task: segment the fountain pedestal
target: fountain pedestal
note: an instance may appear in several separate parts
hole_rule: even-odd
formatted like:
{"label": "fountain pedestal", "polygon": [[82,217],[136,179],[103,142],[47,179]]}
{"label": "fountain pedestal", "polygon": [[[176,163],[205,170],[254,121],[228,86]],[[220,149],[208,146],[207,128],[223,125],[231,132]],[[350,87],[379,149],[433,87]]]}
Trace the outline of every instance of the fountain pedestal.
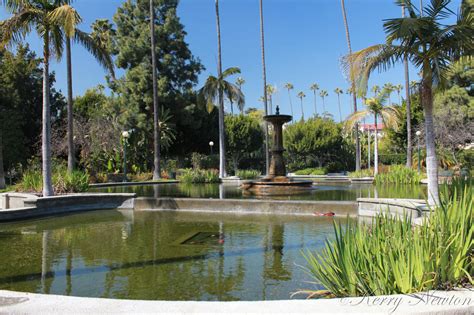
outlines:
{"label": "fountain pedestal", "polygon": [[263,117],[264,120],[272,124],[273,130],[273,145],[270,151],[271,153],[271,158],[268,175],[260,180],[244,182],[241,186],[244,191],[260,195],[274,195],[293,194],[302,192],[312,188],[312,181],[298,181],[287,178],[285,162],[283,156],[285,150],[283,146],[283,125],[292,120],[292,116],[286,115],[280,115],[278,105],[276,115],[268,115]]}

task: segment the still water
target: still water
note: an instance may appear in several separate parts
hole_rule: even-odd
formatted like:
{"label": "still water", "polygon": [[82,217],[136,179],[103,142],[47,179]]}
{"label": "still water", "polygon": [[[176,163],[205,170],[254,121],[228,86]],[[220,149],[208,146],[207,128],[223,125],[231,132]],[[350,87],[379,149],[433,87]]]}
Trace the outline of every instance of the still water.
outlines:
{"label": "still water", "polygon": [[[297,195],[272,196],[271,199],[317,200],[355,200],[358,198],[395,198],[426,199],[426,186],[418,185],[379,185],[357,184],[336,184],[334,185],[316,185],[313,189]],[[179,183],[177,184],[169,184],[130,186],[99,188],[92,189],[93,192],[124,193],[128,192],[135,193],[139,196],[154,197],[175,197],[198,198],[219,198],[224,199],[247,198],[255,198],[255,196],[243,194],[238,185],[230,183],[222,184],[189,184]]]}
{"label": "still water", "polygon": [[302,268],[306,264],[300,252],[304,250],[320,251],[324,245],[325,239],[333,237],[333,218],[307,217],[240,216],[231,214],[202,214],[167,212],[141,212],[109,210],[83,213],[60,217],[0,225],[0,289],[65,295],[127,299],[172,300],[259,300],[288,299],[292,293],[300,289],[321,289],[317,285],[308,283],[311,279]]}

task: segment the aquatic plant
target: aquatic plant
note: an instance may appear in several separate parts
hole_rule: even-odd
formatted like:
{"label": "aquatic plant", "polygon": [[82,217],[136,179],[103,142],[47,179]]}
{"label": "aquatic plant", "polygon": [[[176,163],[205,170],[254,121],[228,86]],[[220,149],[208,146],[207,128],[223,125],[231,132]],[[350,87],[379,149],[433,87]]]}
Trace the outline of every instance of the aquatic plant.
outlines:
{"label": "aquatic plant", "polygon": [[327,172],[326,168],[322,167],[320,168],[308,168],[296,171],[295,174],[296,175],[323,175],[327,174]]}
{"label": "aquatic plant", "polygon": [[389,183],[402,184],[419,184],[423,176],[414,169],[408,168],[404,165],[391,165],[386,172],[378,173],[375,177],[375,182],[378,184],[385,184]]}
{"label": "aquatic plant", "polygon": [[311,277],[326,288],[326,291],[300,291],[312,295],[325,295],[330,294],[338,297],[404,294],[436,289],[448,289],[468,283],[473,284],[474,258],[474,212],[471,183],[465,183],[442,189],[440,205],[432,213],[424,225],[414,227],[410,217],[394,218],[382,213],[372,220],[371,224],[348,220],[346,224],[334,223],[335,239],[326,241],[326,247],[319,255],[308,251],[303,254],[308,264],[307,270]]}
{"label": "aquatic plant", "polygon": [[178,178],[181,182],[188,183],[218,183],[220,180],[218,171],[213,169],[209,170],[195,169],[181,169]]}
{"label": "aquatic plant", "polygon": [[373,175],[373,171],[368,169],[361,169],[360,171],[350,172],[349,175],[350,178],[355,178],[372,177]]}
{"label": "aquatic plant", "polygon": [[257,170],[253,170],[251,169],[249,170],[239,170],[236,172],[236,176],[243,180],[257,179],[260,175],[261,177],[261,172]]}

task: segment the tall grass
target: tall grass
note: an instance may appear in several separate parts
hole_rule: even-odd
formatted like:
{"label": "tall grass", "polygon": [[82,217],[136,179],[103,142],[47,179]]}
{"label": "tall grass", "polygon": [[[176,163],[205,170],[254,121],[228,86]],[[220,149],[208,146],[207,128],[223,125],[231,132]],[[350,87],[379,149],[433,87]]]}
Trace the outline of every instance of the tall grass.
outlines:
{"label": "tall grass", "polygon": [[360,171],[356,171],[352,172],[349,173],[349,178],[355,178],[372,177],[373,175],[373,171],[368,169],[361,169]]}
{"label": "tall grass", "polygon": [[257,170],[253,170],[249,169],[251,170],[239,170],[236,172],[236,176],[243,180],[257,179],[260,175],[261,177],[261,172]]}
{"label": "tall grass", "polygon": [[344,225],[334,223],[335,240],[326,242],[326,246],[321,253],[317,254],[308,251],[303,255],[307,261],[309,274],[332,294],[339,297],[398,294],[404,294],[436,289],[448,289],[468,283],[473,284],[474,244],[474,218],[472,184],[450,188],[445,187],[440,206],[432,212],[427,223],[421,226],[413,227],[410,217],[394,218],[382,214],[373,219],[371,224],[349,221]]}
{"label": "tall grass", "polygon": [[213,169],[212,170],[194,169],[184,169],[180,171],[178,178],[182,183],[219,183],[220,181],[218,171]]}
{"label": "tall grass", "polygon": [[420,174],[415,170],[408,168],[403,165],[391,165],[386,172],[380,173],[375,176],[375,182],[378,184],[388,184],[386,183],[395,184],[419,184],[422,178]]}
{"label": "tall grass", "polygon": [[326,168],[322,167],[320,168],[308,168],[300,170],[294,171],[295,175],[324,175],[328,173]]}

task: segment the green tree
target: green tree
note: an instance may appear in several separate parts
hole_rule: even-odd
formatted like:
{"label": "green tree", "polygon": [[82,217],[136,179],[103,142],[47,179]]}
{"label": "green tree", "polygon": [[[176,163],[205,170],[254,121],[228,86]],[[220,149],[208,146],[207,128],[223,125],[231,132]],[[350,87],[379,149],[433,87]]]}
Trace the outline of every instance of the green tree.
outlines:
{"label": "green tree", "polygon": [[288,93],[290,107],[290,111],[293,118],[294,115],[292,101],[291,94],[291,90],[295,89],[294,88],[293,84],[288,82],[288,83],[285,84],[284,88],[287,89]]}
{"label": "green tree", "polygon": [[398,128],[398,120],[400,116],[398,107],[392,106],[384,106],[388,99],[388,96],[390,92],[384,89],[375,97],[366,99],[366,104],[367,108],[352,114],[346,121],[345,126],[346,130],[352,130],[355,124],[368,116],[373,115],[376,128],[374,138],[374,175],[378,175],[378,139],[379,135],[377,130],[378,120],[379,116],[382,120],[385,127],[394,129]]}
{"label": "green tree", "polygon": [[[242,85],[244,85],[246,81],[245,80],[243,77],[238,77],[236,80],[235,84],[237,85],[241,93],[243,94],[242,89]],[[241,103],[241,106],[239,106],[240,114],[243,115],[244,111],[244,103]]]}
{"label": "green tree", "polygon": [[[351,43],[350,36],[349,28],[347,19],[347,15],[345,7],[345,1],[341,0],[341,6],[343,18],[345,28],[345,32],[348,48],[348,52],[350,56],[352,53]],[[356,156],[355,154],[356,160],[356,171],[360,171],[361,160],[360,139],[358,131],[359,129],[357,123],[354,128],[355,137],[356,143]],[[349,77],[351,86],[349,90],[351,92],[353,101],[353,112],[357,112],[357,108],[356,79],[354,75]]]}
{"label": "green tree", "polygon": [[316,116],[318,115],[317,108],[317,99],[316,94],[319,89],[319,88],[318,84],[314,83],[312,85],[311,83],[310,89],[313,93],[314,99],[315,117]]}
{"label": "green tree", "polygon": [[4,46],[14,41],[21,40],[34,28],[43,41],[43,103],[42,150],[43,196],[51,196],[54,194],[51,175],[51,140],[50,83],[49,62],[52,51],[58,59],[61,57],[63,52],[61,22],[56,18],[58,13],[63,10],[68,6],[69,1],[58,1],[54,2],[39,0],[32,0],[28,1],[18,0],[3,0],[6,10],[13,15],[0,23],[1,45]]}
{"label": "green tree", "polygon": [[325,97],[329,96],[328,95],[328,92],[325,90],[321,90],[320,93],[320,97],[322,98],[323,110],[323,115],[326,115],[325,102]]}
{"label": "green tree", "polygon": [[459,15],[456,23],[451,25],[441,24],[440,20],[453,15],[448,8],[451,0],[432,0],[430,4],[424,8],[424,17],[419,15],[410,1],[399,1],[398,5],[404,5],[408,13],[408,17],[389,19],[384,22],[384,27],[386,34],[386,43],[372,46],[350,55],[345,61],[347,69],[351,72],[351,76],[359,78],[359,91],[365,91],[367,87],[367,81],[370,74],[376,69],[388,69],[406,57],[418,68],[422,71],[422,78],[421,85],[425,124],[427,160],[428,190],[429,202],[437,205],[439,201],[438,178],[438,165],[436,156],[433,109],[433,86],[444,87],[446,79],[446,72],[450,63],[464,55],[472,55],[474,33],[472,9],[463,1]]}
{"label": "green tree", "polygon": [[232,161],[234,170],[236,172],[239,168],[239,163],[242,158],[248,156],[256,151],[260,151],[264,136],[264,133],[259,121],[255,118],[249,116],[240,115],[236,116],[226,116],[225,120],[226,132],[226,145],[228,157]]}
{"label": "green tree", "polygon": [[274,85],[268,84],[266,89],[267,91],[267,95],[269,107],[269,113],[270,115],[273,114],[273,94],[277,93],[276,92],[276,89]]}

